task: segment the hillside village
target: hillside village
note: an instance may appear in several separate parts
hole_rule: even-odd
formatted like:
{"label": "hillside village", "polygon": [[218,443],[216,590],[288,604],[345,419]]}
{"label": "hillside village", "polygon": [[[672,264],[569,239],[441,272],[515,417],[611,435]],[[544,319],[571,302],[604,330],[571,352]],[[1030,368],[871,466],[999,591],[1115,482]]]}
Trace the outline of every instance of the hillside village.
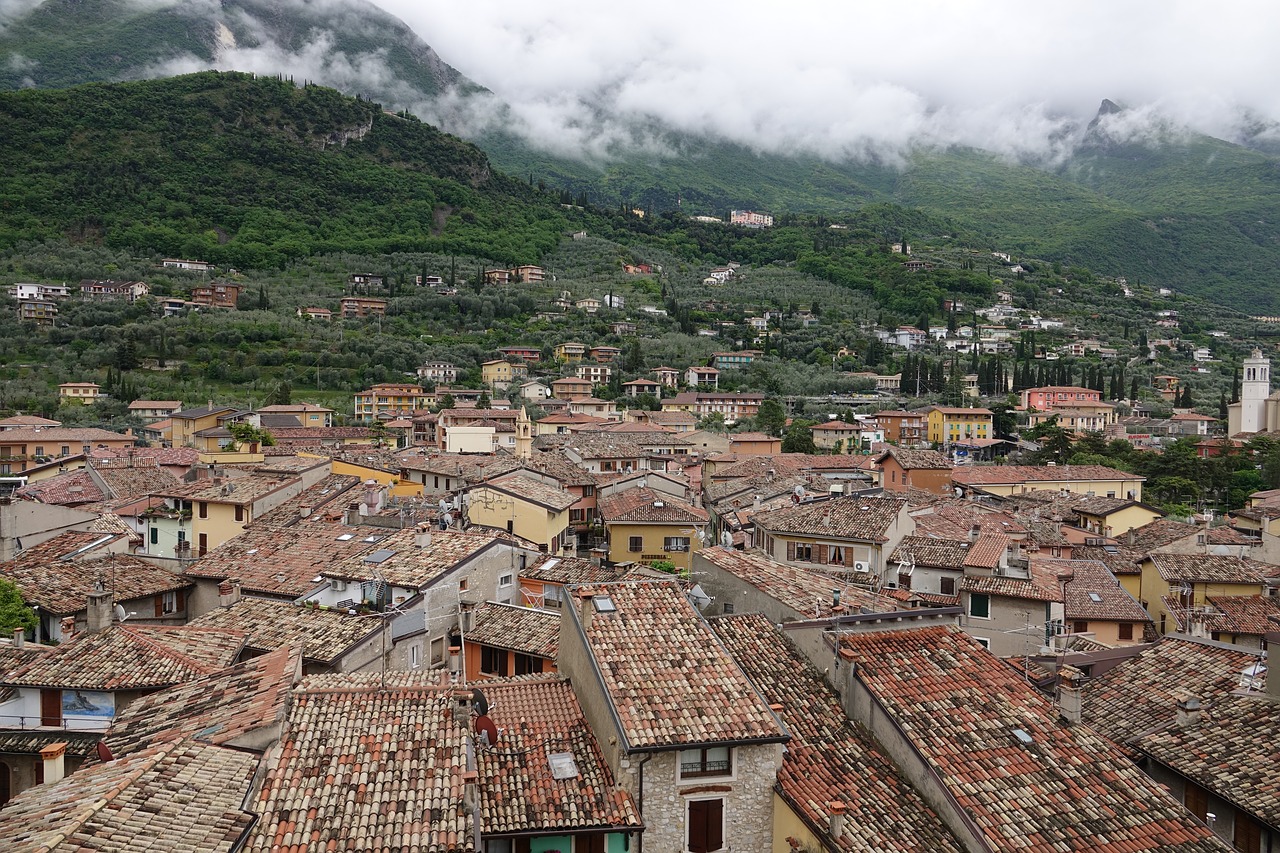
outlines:
{"label": "hillside village", "polygon": [[[121,431],[19,413],[0,421],[0,571],[33,617],[0,646],[0,828],[18,849],[95,849],[111,840],[164,839],[175,850],[627,851],[635,844],[690,851],[1106,849],[1267,851],[1280,841],[1280,791],[1275,786],[1280,680],[1267,678],[1268,644],[1280,641],[1280,491],[1260,487],[1280,409],[1262,348],[1229,365],[1238,388],[1219,419],[1188,399],[1186,372],[1212,368],[1215,353],[1189,353],[1180,375],[1162,369],[1181,342],[1143,337],[1142,348],[1069,334],[1068,322],[999,290],[985,307],[950,306],[947,323],[866,327],[865,342],[901,371],[841,370],[867,354],[830,353],[847,390],[819,396],[751,386],[752,371],[806,331],[836,322],[827,311],[761,309],[697,359],[653,365],[635,355],[646,323],[671,321],[661,300],[626,307],[633,290],[570,291],[540,266],[482,270],[486,287],[540,286],[548,325],[573,315],[606,317],[609,335],[501,342],[473,365],[427,354],[412,378],[374,383],[350,396],[350,408],[293,400],[247,407],[210,400],[130,399]],[[380,323],[396,298],[376,273],[351,273],[338,306],[298,306],[298,318],[324,325]],[[144,282],[93,280],[71,287],[15,284],[16,310],[53,317],[66,301],[149,299]],[[159,304],[160,312],[235,312],[243,288],[213,281]],[[59,384],[59,412],[73,421],[114,399],[93,376]],[[1188,496],[1202,467],[1230,463],[1233,488]],[[726,263],[698,279],[708,292],[727,291],[755,269]],[[1150,478],[1117,461],[1123,451],[1166,465]],[[451,297],[445,277],[421,275],[410,286]],[[1136,394],[1120,367],[1152,375]],[[622,276],[662,275],[652,264],[633,263]]]}

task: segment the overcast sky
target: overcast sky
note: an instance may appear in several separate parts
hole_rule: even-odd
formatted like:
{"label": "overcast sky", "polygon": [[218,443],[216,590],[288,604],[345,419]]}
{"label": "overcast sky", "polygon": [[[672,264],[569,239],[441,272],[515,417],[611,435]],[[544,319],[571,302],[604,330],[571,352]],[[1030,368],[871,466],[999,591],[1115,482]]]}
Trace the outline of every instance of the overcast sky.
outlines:
{"label": "overcast sky", "polygon": [[794,0],[784,3],[654,0],[627,4],[580,0],[449,0],[373,0],[409,24],[443,59],[511,104],[530,134],[588,145],[592,136],[614,131],[587,118],[584,104],[600,100],[625,117],[656,117],[683,130],[707,130],[766,149],[805,148],[832,155],[899,148],[912,142],[964,142],[1014,154],[1050,154],[1064,116],[1087,122],[1105,97],[1131,108],[1126,128],[1140,134],[1158,114],[1229,139],[1240,131],[1243,117],[1280,120],[1280,4],[1242,0],[1161,0],[1045,3],[1005,0],[887,3]]}

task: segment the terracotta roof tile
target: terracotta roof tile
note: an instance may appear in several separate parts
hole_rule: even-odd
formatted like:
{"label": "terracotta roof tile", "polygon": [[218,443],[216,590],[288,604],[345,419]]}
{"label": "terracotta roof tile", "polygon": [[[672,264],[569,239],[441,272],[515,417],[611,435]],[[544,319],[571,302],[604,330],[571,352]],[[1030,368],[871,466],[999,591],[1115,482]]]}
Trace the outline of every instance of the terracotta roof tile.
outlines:
{"label": "terracotta roof tile", "polygon": [[[822,839],[824,847],[841,851],[958,851],[964,849],[879,748],[868,731],[847,719],[839,700],[816,669],[764,616],[756,614],[712,618],[711,626],[768,702],[781,707],[779,714],[792,734],[778,777],[778,789],[788,803]],[[838,800],[846,805],[846,825],[840,838],[830,838],[827,803]]]}
{"label": "terracotta roof tile", "polygon": [[1036,482],[1076,482],[1090,480],[1133,480],[1142,481],[1146,479],[1138,475],[1099,465],[1032,466],[1028,465],[974,465],[956,469],[953,476],[955,483],[980,487],[984,485],[1005,485]]}
{"label": "terracotta roof tile", "polygon": [[559,640],[560,618],[558,613],[495,602],[484,602],[474,609],[471,627],[465,635],[466,640],[488,646],[512,650],[553,660],[556,656]]}
{"label": "terracotta roof tile", "polygon": [[466,710],[459,711],[451,689],[439,687],[422,674],[390,674],[383,689],[378,675],[309,676],[293,692],[288,720],[278,747],[279,759],[267,770],[260,792],[249,808],[262,816],[253,829],[245,849],[257,853],[272,851],[375,850],[418,850],[433,853],[470,853],[474,851],[475,821],[463,802],[467,781],[466,740],[471,727]]}
{"label": "terracotta roof tile", "polygon": [[1147,556],[1162,579],[1169,582],[1263,584],[1269,567],[1254,560],[1228,556],[1197,554],[1172,554],[1152,553]]}
{"label": "terracotta roof tile", "polygon": [[[636,828],[642,824],[633,799],[618,787],[587,722],[570,683],[550,676],[513,681],[485,683],[483,690],[494,709],[490,714],[500,733],[498,743],[488,748],[480,745],[476,752],[480,783],[481,833],[545,832],[609,827]],[[557,779],[552,772],[548,756],[560,753],[571,755],[577,776]]]}
{"label": "terracotta roof tile", "polygon": [[1138,622],[1150,622],[1150,616],[1137,600],[1124,589],[1103,563],[1090,560],[1068,560],[1032,556],[1032,564],[1069,578],[1064,587],[1064,611],[1066,620]]}
{"label": "terracotta roof tile", "polygon": [[[606,693],[619,718],[628,748],[666,747],[713,742],[756,740],[786,741],[787,737],[769,708],[718,641],[676,583],[640,582],[589,587],[596,593],[610,597],[614,610],[597,612],[592,601],[585,605],[590,616],[583,632],[591,658],[604,683]],[[576,609],[572,615],[579,626],[583,620]]]}
{"label": "terracotta roof tile", "polygon": [[78,771],[55,783],[37,786],[18,795],[0,813],[0,832],[6,840],[5,846],[16,853],[80,853],[91,850],[112,853],[150,849],[187,853],[225,853],[236,850],[254,818],[241,807],[251,787],[258,762],[257,756],[229,749],[184,741],[172,743]]}
{"label": "terracotta roof tile", "polygon": [[841,649],[857,663],[856,677],[903,732],[919,756],[955,798],[994,850],[1058,851],[1077,849],[1217,851],[1230,849],[1111,744],[1087,726],[1062,724],[1053,705],[1031,685],[957,628],[931,627],[844,636]]}
{"label": "terracotta roof tile", "polygon": [[603,523],[703,524],[709,520],[706,511],[671,495],[648,488],[634,487],[597,499],[597,512]]}
{"label": "terracotta roof tile", "polygon": [[50,652],[9,674],[5,682],[15,685],[103,691],[137,690],[162,687],[196,679],[231,664],[244,646],[243,633],[201,628],[120,624],[97,633],[79,634]]}
{"label": "terracotta roof tile", "polygon": [[1202,710],[1195,724],[1184,727],[1175,726],[1142,738],[1137,744],[1138,749],[1220,797],[1238,806],[1271,826],[1280,825],[1280,705],[1266,696],[1225,695],[1209,709]]}
{"label": "terracotta roof tile", "polygon": [[[844,577],[838,579],[768,559],[760,555],[717,546],[699,550],[698,560],[707,562],[749,584],[806,618],[825,618],[841,613],[876,612],[890,612],[901,609],[893,598],[846,585]],[[841,611],[833,611],[833,589],[841,589]]]}
{"label": "terracotta roof tile", "polygon": [[558,485],[547,483],[535,476],[529,476],[516,472],[487,482],[478,487],[488,486],[545,507],[557,512],[563,511],[577,502],[578,498]]}
{"label": "terracotta roof tile", "polygon": [[1195,696],[1207,707],[1236,688],[1243,670],[1261,660],[1261,653],[1243,648],[1167,634],[1161,641],[1129,660],[1086,683],[1083,698],[1083,719],[1117,744],[1126,745],[1141,733],[1173,723],[1176,703],[1186,695]]}
{"label": "terracotta roof tile", "polygon": [[512,541],[505,533],[480,529],[464,531],[432,531],[429,545],[424,547],[417,544],[417,530],[394,530],[380,536],[374,544],[377,550],[393,552],[387,558],[375,563],[366,561],[367,552],[344,558],[322,568],[319,573],[325,577],[354,581],[374,581],[378,579],[375,569],[388,584],[407,589],[423,589],[460,564],[487,549]]}
{"label": "terracotta roof tile", "polygon": [[830,537],[878,542],[884,541],[889,528],[894,525],[906,504],[904,499],[882,496],[847,496],[816,501],[755,516],[756,525],[773,533],[788,533],[801,535]]}
{"label": "terracotta roof tile", "polygon": [[193,627],[217,628],[241,632],[246,635],[245,648],[260,652],[271,651],[291,646],[301,649],[304,659],[332,665],[354,645],[376,633],[379,628],[378,620],[349,615],[345,610],[311,608],[280,600],[245,597],[227,607],[217,607],[189,623]]}
{"label": "terracotta roof tile", "polygon": [[119,757],[154,747],[165,740],[190,739],[215,745],[235,745],[246,748],[240,739],[250,733],[282,724],[287,707],[289,691],[294,682],[298,664],[296,652],[288,648],[281,648],[208,675],[134,700],[114,719],[104,739],[113,754]]}
{"label": "terracotta roof tile", "polygon": [[543,558],[520,573],[521,578],[558,584],[606,583],[621,580],[630,574],[631,569],[620,569],[597,565],[587,560],[576,557],[561,557],[551,556]]}
{"label": "terracotta roof tile", "polygon": [[0,565],[0,575],[18,585],[24,601],[59,617],[86,610],[88,597],[100,581],[108,591],[114,591],[114,601],[123,602],[192,587],[192,582],[170,570],[130,555],[121,554],[103,555],[96,559],[54,560],[33,560],[26,552],[17,561]]}

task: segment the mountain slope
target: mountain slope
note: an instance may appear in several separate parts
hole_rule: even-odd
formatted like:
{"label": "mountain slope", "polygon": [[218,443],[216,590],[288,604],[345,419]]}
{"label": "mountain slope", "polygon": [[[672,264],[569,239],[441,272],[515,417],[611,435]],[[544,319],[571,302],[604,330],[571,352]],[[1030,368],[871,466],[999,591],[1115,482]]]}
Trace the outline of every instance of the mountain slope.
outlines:
{"label": "mountain slope", "polygon": [[237,73],[205,72],[173,79],[0,93],[0,176],[0,251],[22,240],[69,237],[247,267],[280,266],[290,258],[328,251],[430,251],[467,253],[509,262],[531,262],[556,245],[565,225],[559,209],[524,184],[492,171],[482,151],[415,120],[385,114],[378,106],[317,86],[298,87],[280,80]]}

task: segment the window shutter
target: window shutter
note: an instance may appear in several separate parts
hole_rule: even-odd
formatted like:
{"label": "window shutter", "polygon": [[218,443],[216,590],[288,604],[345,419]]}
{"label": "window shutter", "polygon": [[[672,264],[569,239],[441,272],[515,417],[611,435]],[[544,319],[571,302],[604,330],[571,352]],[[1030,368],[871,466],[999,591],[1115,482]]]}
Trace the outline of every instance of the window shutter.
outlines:
{"label": "window shutter", "polygon": [[796,557],[796,543],[793,541],[787,541],[787,561],[795,561]]}
{"label": "window shutter", "polygon": [[828,558],[830,550],[830,546],[823,544],[818,546],[817,561],[820,564],[826,564],[829,562]]}
{"label": "window shutter", "polygon": [[723,800],[718,799],[706,801],[706,833],[707,849],[711,851],[718,850],[724,846],[723,831]]}
{"label": "window shutter", "polygon": [[158,618],[163,616],[163,594],[154,596],[154,615]]}
{"label": "window shutter", "polygon": [[185,592],[179,589],[176,593],[176,608],[177,612],[182,612],[185,608]]}

